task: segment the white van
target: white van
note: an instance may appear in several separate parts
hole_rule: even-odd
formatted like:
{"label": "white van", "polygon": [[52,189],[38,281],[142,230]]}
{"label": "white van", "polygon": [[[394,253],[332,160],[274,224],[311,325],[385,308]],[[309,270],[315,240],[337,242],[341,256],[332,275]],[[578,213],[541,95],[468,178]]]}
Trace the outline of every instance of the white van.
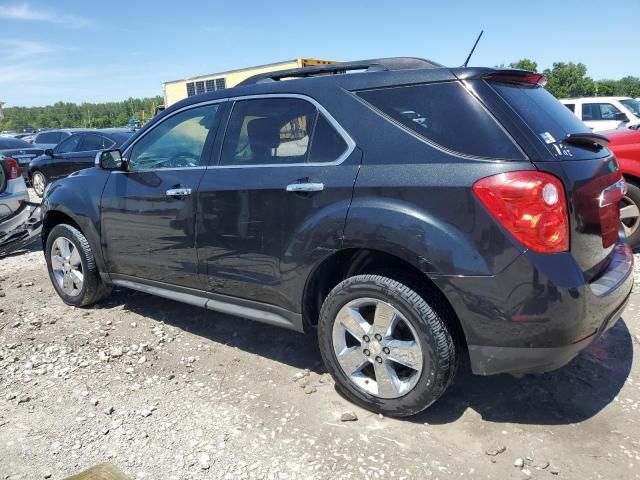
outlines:
{"label": "white van", "polygon": [[640,101],[629,97],[583,97],[585,98],[565,99],[559,100],[589,127],[595,132],[600,131],[614,129],[623,125],[629,127],[640,125]]}

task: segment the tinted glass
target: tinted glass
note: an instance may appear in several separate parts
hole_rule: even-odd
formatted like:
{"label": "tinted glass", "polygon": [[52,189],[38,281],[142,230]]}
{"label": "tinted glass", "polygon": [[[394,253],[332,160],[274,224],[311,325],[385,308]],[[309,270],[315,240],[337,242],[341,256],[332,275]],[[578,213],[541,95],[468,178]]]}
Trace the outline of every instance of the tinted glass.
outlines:
{"label": "tinted glass", "polygon": [[113,141],[109,139],[99,135],[93,134],[85,134],[82,140],[80,147],[80,151],[93,151],[105,149],[112,147],[114,143]]}
{"label": "tinted glass", "polygon": [[190,109],[174,115],[156,126],[138,141],[134,146],[129,159],[130,168],[135,170],[165,168],[185,168],[196,167],[207,163],[203,150],[208,135],[217,123],[218,104]]}
{"label": "tinted glass", "polygon": [[609,103],[586,103],[582,105],[582,120],[585,121],[611,120],[615,120],[615,115],[621,111],[618,108]]}
{"label": "tinted glass", "polygon": [[315,106],[304,100],[293,98],[274,98],[270,99],[247,100],[236,102],[227,129],[220,165],[255,165],[278,164],[294,164],[306,162],[311,135],[317,112]]}
{"label": "tinted glass", "polygon": [[0,155],[0,193],[4,191],[5,191],[6,187],[7,180],[7,176],[5,172],[5,166],[4,162],[5,158],[4,156]]}
{"label": "tinted glass", "polygon": [[568,108],[570,111],[575,113],[575,104],[564,104],[566,108]]}
{"label": "tinted glass", "polygon": [[75,152],[76,151],[82,136],[81,134],[77,134],[71,136],[67,138],[56,147],[54,151],[59,154]]}
{"label": "tinted glass", "polygon": [[506,159],[523,159],[522,154],[493,118],[471,94],[458,82],[430,84],[362,91],[357,94],[391,118],[433,143],[455,152],[476,157]]}
{"label": "tinted glass", "polygon": [[554,156],[558,157],[558,149],[570,152],[573,159],[594,158],[593,151],[571,145],[562,144],[562,140],[570,133],[582,133],[592,131],[543,87],[509,83],[490,82],[490,84],[527,124],[541,142],[543,142]]}
{"label": "tinted glass", "polygon": [[35,143],[52,144],[56,144],[60,142],[61,136],[60,132],[45,132],[37,135]]}
{"label": "tinted glass", "polygon": [[313,132],[312,143],[309,155],[309,162],[313,163],[332,162],[338,159],[347,149],[347,145],[345,141],[342,137],[322,114],[318,114],[314,134]]}
{"label": "tinted glass", "polygon": [[6,137],[0,137],[0,149],[14,149],[33,148],[33,146],[24,140]]}
{"label": "tinted glass", "polygon": [[619,101],[627,108],[635,115],[639,117],[640,117],[640,102],[634,99],[624,99]]}

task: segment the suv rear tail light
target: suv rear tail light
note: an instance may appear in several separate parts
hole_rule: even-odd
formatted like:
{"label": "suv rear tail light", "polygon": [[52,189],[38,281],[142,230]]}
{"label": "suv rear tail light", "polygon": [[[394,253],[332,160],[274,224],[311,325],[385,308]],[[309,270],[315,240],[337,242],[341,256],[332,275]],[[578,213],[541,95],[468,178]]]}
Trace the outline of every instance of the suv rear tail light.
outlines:
{"label": "suv rear tail light", "polygon": [[549,174],[535,171],[515,171],[479,179],[473,186],[473,191],[487,209],[511,235],[528,248],[539,253],[555,253],[569,251],[569,224],[564,187],[559,179]]}
{"label": "suv rear tail light", "polygon": [[9,158],[5,160],[6,169],[7,169],[8,180],[12,180],[17,178],[21,176],[21,172],[19,164],[15,159]]}

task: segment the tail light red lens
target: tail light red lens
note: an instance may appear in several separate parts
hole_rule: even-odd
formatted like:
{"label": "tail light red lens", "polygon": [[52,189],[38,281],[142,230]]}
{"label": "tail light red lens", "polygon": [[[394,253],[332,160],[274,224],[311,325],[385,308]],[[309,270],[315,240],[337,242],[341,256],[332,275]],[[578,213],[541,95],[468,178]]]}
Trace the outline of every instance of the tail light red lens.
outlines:
{"label": "tail light red lens", "polygon": [[9,158],[5,160],[6,169],[7,169],[8,180],[12,180],[17,178],[21,176],[21,172],[19,164],[15,159]]}
{"label": "tail light red lens", "polygon": [[511,235],[528,248],[539,253],[557,253],[569,250],[569,223],[565,193],[563,185],[559,179],[549,174],[535,171],[516,171],[483,178],[473,184],[473,191],[487,209]]}

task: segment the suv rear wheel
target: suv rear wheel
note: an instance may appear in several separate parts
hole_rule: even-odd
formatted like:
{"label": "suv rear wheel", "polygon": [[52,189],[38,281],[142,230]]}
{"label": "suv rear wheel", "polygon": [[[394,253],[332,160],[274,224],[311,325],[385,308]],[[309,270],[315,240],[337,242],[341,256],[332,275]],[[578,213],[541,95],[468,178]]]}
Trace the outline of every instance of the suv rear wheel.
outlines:
{"label": "suv rear wheel", "polygon": [[627,240],[632,247],[636,246],[640,244],[640,188],[634,183],[627,181],[627,192],[621,201],[620,206],[620,214],[625,233]]}
{"label": "suv rear wheel", "polygon": [[78,229],[66,224],[59,224],[52,229],[47,238],[45,255],[50,278],[54,287],[59,295],[66,304],[80,307],[93,304],[110,294],[111,289],[105,286],[100,277],[91,248],[86,238]]}
{"label": "suv rear wheel", "polygon": [[428,407],[442,395],[453,379],[456,363],[455,345],[451,333],[443,320],[427,301],[404,284],[386,277],[377,275],[361,275],[346,279],[335,287],[327,297],[321,309],[318,332],[320,348],[325,364],[336,382],[337,388],[350,400],[366,409],[397,417],[413,415]]}

